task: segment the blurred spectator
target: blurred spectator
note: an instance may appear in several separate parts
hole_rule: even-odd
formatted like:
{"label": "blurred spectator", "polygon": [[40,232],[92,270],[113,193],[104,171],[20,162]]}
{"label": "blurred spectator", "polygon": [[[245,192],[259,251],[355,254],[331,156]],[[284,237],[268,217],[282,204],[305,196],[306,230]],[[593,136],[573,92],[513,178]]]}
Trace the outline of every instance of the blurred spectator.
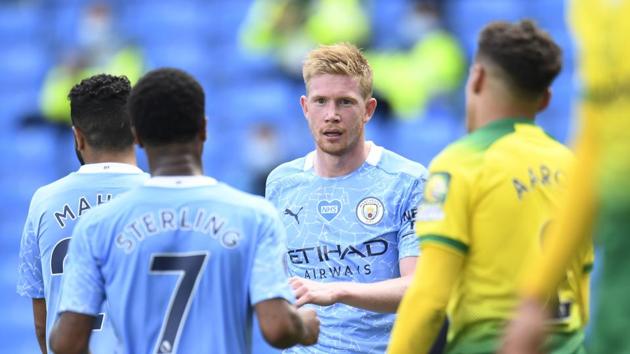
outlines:
{"label": "blurred spectator", "polygon": [[25,124],[46,121],[70,126],[70,106],[66,97],[74,84],[78,83],[82,79],[100,73],[106,73],[114,75],[126,75],[133,84],[138,79],[142,72],[142,56],[138,50],[124,41],[114,29],[110,6],[105,3],[94,3],[87,6],[79,23],[77,48],[62,54],[61,61],[48,72],[43,83],[40,95],[40,114],[26,118]]}
{"label": "blurred spectator", "polygon": [[400,49],[392,51],[382,52],[374,50],[368,51],[366,55],[374,70],[374,88],[376,96],[392,110],[391,114],[399,118],[405,119],[416,118],[422,115],[430,100],[440,95],[447,95],[454,92],[460,85],[464,73],[465,61],[463,52],[456,38],[443,28],[441,11],[436,1],[409,1],[407,14],[399,24],[396,32],[400,38],[402,44]]}
{"label": "blurred spectator", "polygon": [[247,17],[240,30],[240,40],[243,47],[253,54],[270,54],[274,56],[280,68],[292,77],[301,80],[301,74],[302,62],[307,52],[319,44],[330,44],[346,41],[360,45],[368,42],[370,29],[368,18],[359,0],[254,0]]}

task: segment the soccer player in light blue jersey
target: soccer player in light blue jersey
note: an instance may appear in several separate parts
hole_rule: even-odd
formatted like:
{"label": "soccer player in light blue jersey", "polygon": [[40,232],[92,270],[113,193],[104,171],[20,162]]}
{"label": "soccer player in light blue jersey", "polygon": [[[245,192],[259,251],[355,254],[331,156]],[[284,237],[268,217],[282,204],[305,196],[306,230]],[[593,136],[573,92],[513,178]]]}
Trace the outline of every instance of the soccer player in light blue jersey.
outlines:
{"label": "soccer player in light blue jersey", "polygon": [[[131,89],[128,78],[101,74],[86,79],[74,86],[69,94],[71,112],[77,155],[82,165],[79,170],[37,190],[32,199],[21,242],[19,262],[17,291],[21,295],[32,298],[36,335],[42,352],[47,353],[46,339],[56,318],[62,275],[65,269],[65,261],[71,234],[76,223],[93,208],[108,201],[117,195],[141,184],[150,176],[137,168],[129,117],[125,106]],[[99,315],[93,326],[93,333],[90,349],[92,353],[115,353],[118,343],[107,314],[98,309]]]}
{"label": "soccer player in light blue jersey", "polygon": [[303,67],[307,95],[301,97],[301,105],[315,142],[316,149],[304,157],[284,164],[272,171],[267,180],[266,197],[280,210],[287,233],[287,262],[298,307],[307,304],[316,308],[321,321],[321,334],[316,346],[291,348],[288,353],[383,353],[386,348],[398,305],[411,279],[419,250],[413,227],[417,207],[420,201],[426,176],[426,168],[364,139],[364,127],[374,112],[377,102],[372,96],[372,73],[367,61],[355,46],[346,43],[329,46],[322,46],[310,52]]}
{"label": "soccer player in light blue jersey", "polygon": [[152,176],[144,185],[93,211],[91,218],[80,221],[73,234],[59,309],[61,314],[51,336],[51,347],[58,353],[77,353],[85,350],[92,326],[104,300],[108,301],[111,320],[123,343],[125,353],[246,353],[250,351],[252,314],[255,309],[264,336],[271,345],[282,349],[297,344],[310,345],[317,341],[319,323],[314,310],[298,310],[291,304],[294,300],[283,265],[285,234],[276,210],[265,200],[234,189],[203,174],[201,156],[206,134],[204,91],[195,79],[178,69],[158,69],[145,75],[132,90],[129,103],[136,141],[145,148]]}

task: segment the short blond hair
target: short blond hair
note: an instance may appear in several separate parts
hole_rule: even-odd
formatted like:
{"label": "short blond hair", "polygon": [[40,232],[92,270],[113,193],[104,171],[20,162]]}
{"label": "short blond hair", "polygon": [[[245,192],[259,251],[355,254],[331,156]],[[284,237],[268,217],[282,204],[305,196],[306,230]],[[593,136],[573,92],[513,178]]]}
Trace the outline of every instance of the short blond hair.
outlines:
{"label": "short blond hair", "polygon": [[303,65],[303,77],[307,90],[310,79],[315,76],[324,74],[343,75],[347,75],[359,79],[359,87],[364,98],[368,98],[372,96],[372,70],[367,60],[359,48],[352,44],[346,42],[330,45],[321,45],[309,53]]}

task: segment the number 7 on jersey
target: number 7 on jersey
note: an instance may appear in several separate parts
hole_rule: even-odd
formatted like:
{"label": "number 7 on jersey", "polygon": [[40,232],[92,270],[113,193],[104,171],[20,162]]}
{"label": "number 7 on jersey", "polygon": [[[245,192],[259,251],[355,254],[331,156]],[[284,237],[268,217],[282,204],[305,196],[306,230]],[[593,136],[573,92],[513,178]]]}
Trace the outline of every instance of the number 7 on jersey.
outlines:
{"label": "number 7 on jersey", "polygon": [[158,354],[176,353],[179,336],[183,327],[193,296],[199,282],[198,279],[204,268],[209,254],[208,252],[198,252],[194,253],[152,254],[150,265],[150,274],[155,275],[162,275],[167,274],[180,276],[166,312],[166,316],[163,321],[154,352]]}

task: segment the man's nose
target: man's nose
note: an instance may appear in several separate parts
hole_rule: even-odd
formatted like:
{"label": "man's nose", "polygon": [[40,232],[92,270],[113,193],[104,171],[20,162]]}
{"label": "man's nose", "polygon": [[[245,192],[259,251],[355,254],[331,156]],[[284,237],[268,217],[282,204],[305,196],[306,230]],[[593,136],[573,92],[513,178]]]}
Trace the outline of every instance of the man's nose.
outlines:
{"label": "man's nose", "polygon": [[341,118],[334,104],[329,104],[326,111],[325,116],[325,120],[327,123],[332,122],[339,122]]}

